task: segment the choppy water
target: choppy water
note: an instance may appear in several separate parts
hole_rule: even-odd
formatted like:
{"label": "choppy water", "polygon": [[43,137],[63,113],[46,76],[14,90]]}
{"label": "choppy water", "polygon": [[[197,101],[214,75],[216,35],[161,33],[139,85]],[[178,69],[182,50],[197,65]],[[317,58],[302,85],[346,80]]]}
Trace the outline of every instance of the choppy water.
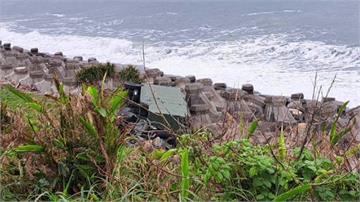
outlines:
{"label": "choppy water", "polygon": [[100,60],[122,63],[134,63],[141,64],[142,43],[145,43],[147,66],[157,67],[168,73],[184,75],[193,74],[199,77],[210,77],[217,82],[226,82],[229,86],[238,87],[247,82],[253,83],[256,89],[263,93],[288,95],[294,92],[304,92],[308,98],[312,96],[312,81],[316,71],[319,75],[319,83],[327,88],[336,74],[336,83],[330,94],[342,100],[350,100],[353,107],[360,104],[360,5],[359,1],[275,0],[202,1],[139,1],[135,2],[88,0],[43,0],[0,0],[0,40],[8,41],[26,48],[37,47],[46,52],[62,51],[69,56],[82,55],[86,57],[96,57]]}

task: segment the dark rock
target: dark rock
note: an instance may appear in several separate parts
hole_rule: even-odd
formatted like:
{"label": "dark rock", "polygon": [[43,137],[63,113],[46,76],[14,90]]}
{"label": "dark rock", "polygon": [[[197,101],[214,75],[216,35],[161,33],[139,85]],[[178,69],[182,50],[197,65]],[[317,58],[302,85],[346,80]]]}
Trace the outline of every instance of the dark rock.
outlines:
{"label": "dark rock", "polygon": [[34,54],[38,54],[39,53],[38,48],[31,48],[30,51],[30,53]]}
{"label": "dark rock", "polygon": [[190,112],[194,114],[204,114],[209,112],[209,108],[210,108],[208,105],[204,104],[195,104],[190,107]]}
{"label": "dark rock", "polygon": [[192,75],[191,75],[184,77],[189,79],[191,83],[195,83],[196,81],[196,77]]}
{"label": "dark rock", "polygon": [[325,97],[321,100],[325,103],[326,102],[330,102],[335,101],[335,98],[331,97]]}
{"label": "dark rock", "polygon": [[302,93],[295,93],[291,95],[291,100],[299,100],[304,99],[304,94]]}
{"label": "dark rock", "polygon": [[88,59],[88,63],[98,63],[97,59],[93,57],[89,58]]}
{"label": "dark rock", "polygon": [[254,88],[252,84],[246,84],[242,85],[242,90],[246,91],[248,94],[254,94]]}
{"label": "dark rock", "polygon": [[7,51],[11,50],[11,43],[4,43],[3,46],[4,50],[9,50]]}
{"label": "dark rock", "polygon": [[54,56],[63,57],[63,53],[61,52],[56,52],[54,55]]}
{"label": "dark rock", "polygon": [[4,65],[0,65],[0,69],[5,70],[9,70],[13,68],[13,66],[6,64]]}
{"label": "dark rock", "polygon": [[227,86],[226,85],[225,83],[215,83],[214,86],[215,90],[225,90]]}

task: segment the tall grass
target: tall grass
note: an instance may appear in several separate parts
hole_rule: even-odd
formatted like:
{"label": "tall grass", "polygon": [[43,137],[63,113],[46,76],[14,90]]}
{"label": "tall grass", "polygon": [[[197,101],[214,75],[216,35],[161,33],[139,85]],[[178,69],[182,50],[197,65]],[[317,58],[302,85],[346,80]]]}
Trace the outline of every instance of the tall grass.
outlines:
{"label": "tall grass", "polygon": [[[311,140],[317,143],[316,147],[299,145],[289,148],[289,142],[295,141],[291,130],[282,129],[277,136],[277,141],[261,146],[253,143],[254,134],[261,133],[258,128],[261,123],[257,121],[243,125],[249,125],[242,139],[232,139],[220,138],[208,132],[201,131],[191,134],[179,135],[177,148],[171,150],[155,149],[151,140],[138,140],[129,135],[133,127],[122,122],[122,117],[117,117],[117,112],[125,104],[126,94],[121,88],[111,92],[104,91],[103,87],[85,86],[82,95],[76,96],[65,95],[62,84],[55,80],[60,97],[39,96],[23,92],[10,86],[4,86],[0,91],[0,98],[2,102],[2,133],[0,137],[1,154],[0,161],[0,200],[29,200],[70,201],[75,200],[90,201],[150,201],[199,200],[203,201],[218,200],[222,201],[237,200],[255,201],[314,200],[332,201],[337,200],[358,201],[360,196],[360,174],[352,171],[348,161],[356,159],[360,149],[359,145],[351,146],[345,151],[340,150],[337,145],[344,135],[336,124],[333,124],[330,134],[318,134]],[[136,140],[137,144],[128,144],[128,139]]]}

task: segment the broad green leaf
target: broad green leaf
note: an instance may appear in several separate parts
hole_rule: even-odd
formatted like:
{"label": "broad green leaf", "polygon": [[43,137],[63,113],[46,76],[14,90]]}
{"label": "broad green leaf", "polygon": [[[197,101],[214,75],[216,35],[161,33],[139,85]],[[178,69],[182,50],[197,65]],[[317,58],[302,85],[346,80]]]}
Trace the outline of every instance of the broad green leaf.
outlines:
{"label": "broad green leaf", "polygon": [[299,195],[309,191],[311,189],[311,185],[309,184],[303,184],[305,185],[300,185],[288,191],[277,196],[274,200],[275,201],[286,201],[291,199]]}
{"label": "broad green leaf", "polygon": [[110,107],[109,112],[111,115],[115,115],[120,108],[125,102],[125,98],[127,97],[127,92],[125,91],[118,91],[120,92],[116,92],[110,100]]}
{"label": "broad green leaf", "polygon": [[256,120],[252,122],[248,130],[248,138],[250,138],[254,133],[258,127],[258,121]]}
{"label": "broad green leaf", "polygon": [[176,151],[176,149],[171,149],[167,151],[161,156],[160,161],[162,162],[166,161],[172,156],[173,156]]}
{"label": "broad green leaf", "polygon": [[102,117],[106,118],[107,116],[107,114],[106,109],[105,109],[101,107],[99,108],[96,109],[96,110]]}
{"label": "broad green leaf", "polygon": [[20,146],[16,147],[18,148],[13,149],[14,152],[19,153],[25,153],[30,152],[37,153],[41,153],[45,151],[45,148],[43,146],[39,145],[24,145]]}
{"label": "broad green leaf", "polygon": [[81,123],[89,134],[93,137],[96,138],[98,137],[98,134],[95,126],[88,121],[86,120],[82,117],[80,117],[80,121]]}
{"label": "broad green leaf", "polygon": [[100,97],[99,99],[99,94],[98,89],[92,86],[89,86],[87,90],[87,93],[91,96],[93,105],[96,107],[99,107],[99,103],[100,105],[99,101]]}

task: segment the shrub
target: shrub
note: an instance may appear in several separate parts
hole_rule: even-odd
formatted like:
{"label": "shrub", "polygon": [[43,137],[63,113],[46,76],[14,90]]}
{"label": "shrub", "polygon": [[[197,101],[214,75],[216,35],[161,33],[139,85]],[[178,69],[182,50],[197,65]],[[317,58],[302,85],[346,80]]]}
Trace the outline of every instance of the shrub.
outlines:
{"label": "shrub", "polygon": [[140,73],[136,67],[132,65],[128,65],[126,68],[122,69],[119,73],[119,79],[122,81],[127,81],[135,83],[142,83],[142,79],[140,77]]}
{"label": "shrub", "polygon": [[102,80],[106,73],[108,78],[113,78],[115,75],[114,65],[109,63],[106,64],[98,64],[85,69],[83,69],[77,73],[76,77],[79,84],[82,83],[86,83],[93,84],[97,82]]}
{"label": "shrub", "polygon": [[16,123],[10,126],[12,130],[0,135],[0,141],[3,152],[0,159],[1,164],[0,171],[1,175],[0,182],[0,195],[2,200],[32,200],[36,199],[47,200],[57,200],[61,198],[67,199],[81,192],[82,197],[88,200],[99,198],[106,188],[105,184],[111,180],[117,156],[117,151],[124,142],[127,129],[118,127],[116,123],[116,114],[123,105],[127,93],[119,89],[110,94],[105,95],[93,86],[86,88],[85,97],[69,97],[64,93],[63,86],[55,81],[60,97],[38,97],[18,90],[10,86],[5,86],[0,92],[0,99],[9,106],[9,110]]}

